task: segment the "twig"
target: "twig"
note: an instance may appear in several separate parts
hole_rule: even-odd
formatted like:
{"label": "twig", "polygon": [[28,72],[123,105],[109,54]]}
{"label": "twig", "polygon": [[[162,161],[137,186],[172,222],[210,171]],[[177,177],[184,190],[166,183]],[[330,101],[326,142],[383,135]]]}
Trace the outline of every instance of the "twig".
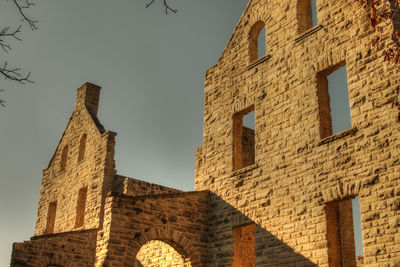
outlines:
{"label": "twig", "polygon": [[32,30],[36,30],[37,28],[36,22],[37,24],[38,22],[39,21],[35,21],[27,17],[25,13],[24,14],[24,9],[27,9],[34,5],[34,3],[30,2],[28,1],[30,0],[21,0],[24,2],[22,6],[18,1],[19,0],[13,0],[14,3],[18,9],[20,14],[22,17],[22,21],[26,21],[29,25]]}
{"label": "twig", "polygon": [[[6,101],[0,98],[0,105],[3,107],[5,107],[5,103]],[[4,90],[0,90],[0,92],[4,92]]]}
{"label": "twig", "polygon": [[[165,9],[165,13],[168,14],[169,10],[170,11],[174,13],[177,13],[178,10],[173,8],[168,4],[168,0],[163,0],[163,4]],[[146,8],[147,8],[154,4],[155,0],[151,0],[150,2],[146,3],[145,9]]]}
{"label": "twig", "polygon": [[22,76],[20,73],[20,69],[18,68],[8,68],[8,64],[6,61],[2,67],[0,67],[0,74],[1,74],[6,78],[4,79],[9,79],[20,83],[23,84],[29,83],[33,83],[33,81],[29,79],[30,77],[30,73],[26,74],[28,75]]}
{"label": "twig", "polygon": [[11,49],[10,45],[6,43],[5,42],[4,38],[11,37],[19,41],[23,40],[16,35],[21,32],[21,24],[17,29],[12,32],[8,31],[11,29],[8,27],[3,28],[0,32],[0,47],[6,52],[10,51]]}

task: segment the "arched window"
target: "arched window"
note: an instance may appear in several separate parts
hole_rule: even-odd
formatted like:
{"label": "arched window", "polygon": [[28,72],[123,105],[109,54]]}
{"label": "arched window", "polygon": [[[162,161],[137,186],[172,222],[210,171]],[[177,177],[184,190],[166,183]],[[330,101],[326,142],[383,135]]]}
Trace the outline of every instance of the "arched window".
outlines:
{"label": "arched window", "polygon": [[78,158],[78,162],[82,161],[83,160],[85,155],[86,143],[87,135],[85,134],[83,134],[80,140],[79,151]]}
{"label": "arched window", "polygon": [[316,0],[298,0],[297,7],[298,34],[299,33],[300,34],[317,25],[318,23],[317,17],[317,13]]}
{"label": "arched window", "polygon": [[66,169],[68,154],[68,145],[65,145],[62,152],[60,163],[60,170],[63,171]]}
{"label": "arched window", "polygon": [[249,50],[250,62],[252,62],[266,55],[266,39],[265,24],[263,21],[259,21],[255,23],[250,31],[249,38]]}

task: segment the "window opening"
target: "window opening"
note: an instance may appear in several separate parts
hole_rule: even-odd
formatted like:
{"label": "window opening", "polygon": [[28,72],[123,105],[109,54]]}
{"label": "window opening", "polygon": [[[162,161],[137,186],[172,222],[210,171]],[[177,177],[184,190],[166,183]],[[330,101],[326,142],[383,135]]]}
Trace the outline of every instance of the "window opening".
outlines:
{"label": "window opening", "polygon": [[85,206],[86,205],[87,193],[88,188],[87,186],[82,188],[79,191],[77,205],[76,218],[75,225],[75,229],[84,225]]}
{"label": "window opening", "polygon": [[251,106],[242,111],[238,112],[233,115],[233,170],[237,170],[255,163],[255,117],[254,106]]}
{"label": "window opening", "polygon": [[343,62],[329,69],[323,71],[317,74],[318,88],[319,116],[320,114],[320,127],[321,139],[337,133],[343,131],[352,127],[350,111],[348,86],[347,81],[347,73],[345,63]]}
{"label": "window opening", "polygon": [[50,234],[54,233],[54,229],[56,213],[57,205],[57,201],[54,201],[50,203],[48,208],[47,219],[46,228],[45,232],[46,234]]}
{"label": "window opening", "polygon": [[297,18],[299,30],[299,34],[300,34],[308,30],[313,27],[318,25],[316,0],[298,0],[297,9]]}
{"label": "window opening", "polygon": [[311,11],[312,23],[312,27],[316,26],[318,25],[317,10],[316,0],[311,0]]}
{"label": "window opening", "polygon": [[68,154],[68,145],[65,145],[62,152],[60,163],[60,170],[63,171],[66,169]]}
{"label": "window opening", "polygon": [[86,143],[87,135],[85,134],[84,133],[80,140],[79,151],[78,158],[78,162],[82,161],[84,159],[86,147]]}
{"label": "window opening", "polygon": [[[359,241],[361,244],[361,251],[362,249],[361,226],[361,221],[357,217],[357,213],[360,213],[359,209],[353,209],[357,202],[359,203],[359,197],[354,200],[350,199],[335,201],[326,203],[327,233],[329,266],[353,267],[357,267],[356,251],[358,252],[356,246],[360,247]],[[355,240],[359,239],[356,244]]]}
{"label": "window opening", "polygon": [[360,198],[359,196],[356,196],[352,201],[353,222],[354,233],[355,247],[356,254],[357,260],[359,256],[364,257],[363,248],[362,236],[361,219]]}
{"label": "window opening", "polygon": [[233,267],[255,267],[255,225],[253,222],[252,224],[239,226],[233,228],[233,246],[234,250],[233,257]]}
{"label": "window opening", "polygon": [[266,36],[265,23],[261,21],[259,21],[255,23],[250,31],[249,40],[249,50],[250,62],[252,62],[266,55]]}
{"label": "window opening", "polygon": [[266,30],[264,25],[260,31],[257,39],[258,57],[256,58],[260,58],[266,55]]}

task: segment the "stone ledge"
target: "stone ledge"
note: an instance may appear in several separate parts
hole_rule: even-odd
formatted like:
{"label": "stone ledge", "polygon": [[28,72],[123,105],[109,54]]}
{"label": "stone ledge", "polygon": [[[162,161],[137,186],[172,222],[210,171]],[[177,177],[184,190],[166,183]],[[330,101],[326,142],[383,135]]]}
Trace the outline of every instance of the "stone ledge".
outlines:
{"label": "stone ledge", "polygon": [[247,66],[247,70],[249,70],[258,65],[266,61],[271,58],[271,55],[266,55],[262,57],[251,63],[249,63],[251,64]]}
{"label": "stone ledge", "polygon": [[29,239],[34,240],[36,240],[44,238],[54,237],[58,237],[73,234],[88,233],[92,232],[96,232],[100,229],[96,228],[92,228],[94,229],[86,229],[74,231],[62,232],[50,234],[46,234],[34,236]]}
{"label": "stone ledge", "polygon": [[304,32],[300,35],[297,37],[296,37],[295,41],[296,43],[302,40],[315,33],[324,27],[321,25],[317,25],[313,27]]}
{"label": "stone ledge", "polygon": [[325,138],[321,140],[317,143],[317,146],[320,146],[329,143],[333,142],[333,141],[341,139],[349,135],[353,135],[357,133],[358,132],[358,128],[356,127],[354,127],[347,130],[343,131],[331,136]]}
{"label": "stone ledge", "polygon": [[194,195],[199,194],[199,195],[203,194],[207,194],[211,192],[208,190],[203,190],[201,191],[191,191],[179,193],[161,194],[152,195],[134,196],[126,195],[122,193],[114,192],[109,192],[107,195],[107,197],[114,197],[128,199],[135,200],[142,199],[146,199],[165,198],[182,197],[180,196]]}
{"label": "stone ledge", "polygon": [[255,169],[260,167],[259,166],[256,162],[255,164],[250,165],[237,170],[233,171],[227,175],[229,176],[227,177],[231,177],[239,175]]}

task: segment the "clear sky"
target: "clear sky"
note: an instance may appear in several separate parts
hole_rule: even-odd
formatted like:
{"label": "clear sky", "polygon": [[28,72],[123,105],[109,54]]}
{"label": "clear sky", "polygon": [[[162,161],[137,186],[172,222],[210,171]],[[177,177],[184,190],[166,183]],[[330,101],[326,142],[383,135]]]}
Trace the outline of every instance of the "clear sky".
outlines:
{"label": "clear sky", "polygon": [[[10,64],[22,67],[24,71],[30,72],[35,84],[24,86],[0,79],[0,97],[7,101],[6,108],[0,109],[0,237],[0,266],[9,266],[12,242],[27,240],[33,235],[42,171],[47,165],[56,147],[74,107],[76,89],[85,82],[92,82],[102,87],[98,117],[107,130],[117,131],[115,156],[117,173],[185,190],[194,190],[194,162],[195,150],[202,142],[204,71],[216,63],[229,39],[247,2],[243,0],[170,0],[171,4],[179,10],[178,14],[165,15],[161,6],[157,5],[145,10],[145,0],[81,0],[33,0],[37,4],[27,13],[39,21],[39,29],[32,33],[26,27],[21,35],[23,42],[12,42],[14,48],[7,56]],[[20,23],[11,1],[0,0],[0,25]]]}
{"label": "clear sky", "polygon": [[[23,71],[30,72],[35,84],[23,86],[0,78],[0,97],[7,101],[6,107],[0,109],[0,236],[0,266],[9,266],[12,242],[27,240],[33,235],[42,173],[55,149],[72,112],[77,88],[86,81],[102,86],[98,117],[106,129],[117,132],[115,157],[117,172],[124,175],[184,190],[194,190],[194,162],[195,150],[202,142],[204,71],[216,63],[229,39],[246,4],[247,0],[170,0],[171,4],[180,11],[176,14],[166,15],[159,4],[145,10],[145,0],[84,0],[35,0],[36,5],[27,13],[39,21],[39,29],[32,33],[26,26],[21,35],[23,42],[12,42],[13,50],[2,57],[14,66],[21,66]],[[17,12],[10,1],[0,0],[0,26],[18,24]]]}

